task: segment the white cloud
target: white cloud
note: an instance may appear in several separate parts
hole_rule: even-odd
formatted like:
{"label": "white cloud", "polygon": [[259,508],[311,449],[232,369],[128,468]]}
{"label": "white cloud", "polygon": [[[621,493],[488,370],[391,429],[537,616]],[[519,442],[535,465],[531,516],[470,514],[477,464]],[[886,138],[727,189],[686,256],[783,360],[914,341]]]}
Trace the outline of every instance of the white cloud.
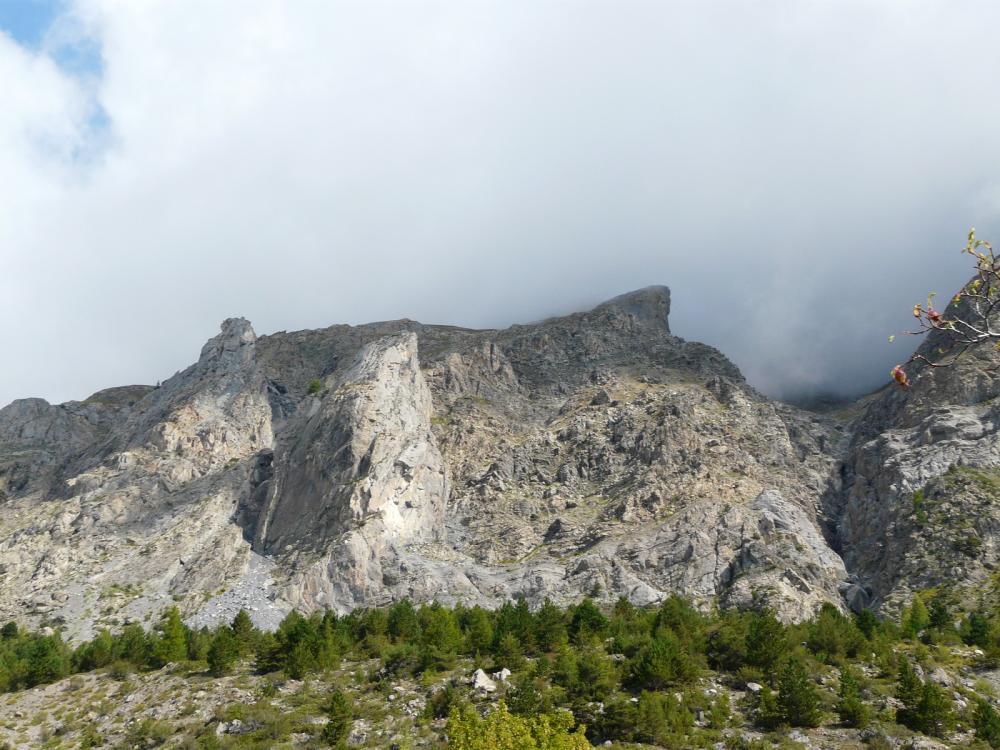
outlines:
{"label": "white cloud", "polygon": [[[155,2],[80,0],[36,55],[0,36],[0,338],[6,344],[0,401],[35,393],[58,401],[121,382],[158,381],[186,364],[224,316],[246,314],[260,331],[399,317],[473,325],[500,325],[569,310],[647,283],[667,283],[674,289],[676,333],[721,346],[756,382],[773,391],[807,387],[860,388],[882,379],[895,355],[885,336],[906,323],[906,306],[932,288],[958,284],[966,268],[954,249],[971,223],[986,235],[1000,227],[988,200],[1000,155],[994,83],[1000,70],[988,44],[1000,27],[1000,8],[989,2],[741,3],[547,2]],[[46,54],[89,34],[100,42],[104,66],[99,80],[60,70]],[[109,130],[93,129],[95,101],[107,115]]]}

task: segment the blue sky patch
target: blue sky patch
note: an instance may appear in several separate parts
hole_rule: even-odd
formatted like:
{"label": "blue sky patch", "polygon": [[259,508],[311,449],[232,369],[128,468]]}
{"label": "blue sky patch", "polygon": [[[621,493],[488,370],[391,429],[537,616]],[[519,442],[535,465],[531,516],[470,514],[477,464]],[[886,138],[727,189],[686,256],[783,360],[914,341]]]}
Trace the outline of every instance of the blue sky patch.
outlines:
{"label": "blue sky patch", "polygon": [[48,29],[64,7],[64,0],[0,0],[0,29],[23,46],[36,49],[40,46]]}
{"label": "blue sky patch", "polygon": [[78,76],[100,76],[102,69],[101,47],[98,40],[84,35],[66,37],[62,35],[57,43],[45,38],[49,30],[67,8],[67,0],[0,0],[0,30],[10,36],[22,46],[36,52],[43,50],[66,72]]}

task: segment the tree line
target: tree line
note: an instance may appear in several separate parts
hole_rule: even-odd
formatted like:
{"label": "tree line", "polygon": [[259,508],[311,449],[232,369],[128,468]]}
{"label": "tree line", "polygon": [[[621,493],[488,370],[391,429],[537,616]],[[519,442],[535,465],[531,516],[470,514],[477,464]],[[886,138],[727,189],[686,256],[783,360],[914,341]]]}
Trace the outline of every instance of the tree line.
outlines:
{"label": "tree line", "polygon": [[[244,662],[260,673],[281,673],[294,680],[336,669],[343,660],[379,659],[376,681],[447,672],[466,658],[491,669],[508,668],[514,673],[503,705],[491,719],[477,716],[454,686],[432,693],[427,704],[427,719],[448,718],[451,738],[501,731],[488,722],[506,721],[528,733],[550,732],[563,738],[586,736],[589,741],[614,740],[672,745],[698,725],[719,731],[729,725],[732,711],[725,690],[713,696],[695,687],[698,680],[712,669],[732,686],[747,690],[746,715],[764,730],[784,726],[814,727],[826,719],[865,728],[879,712],[871,690],[872,674],[893,684],[900,706],[891,719],[924,734],[940,735],[952,729],[959,717],[949,692],[923,675],[919,662],[934,645],[966,645],[980,649],[984,663],[1000,663],[1000,619],[995,612],[961,612],[941,593],[927,600],[917,595],[898,621],[882,620],[869,611],[849,616],[828,603],[810,621],[784,625],[770,610],[703,613],[676,595],[656,607],[640,608],[623,599],[606,609],[589,599],[565,608],[547,601],[534,610],[523,600],[507,602],[495,610],[433,603],[416,606],[406,599],[386,608],[361,609],[339,617],[335,612],[289,613],[274,633],[260,631],[243,610],[228,624],[212,628],[188,628],[176,607],[170,607],[152,632],[132,623],[116,633],[104,629],[91,640],[72,649],[57,632],[28,632],[10,622],[0,630],[0,691],[18,690],[53,681],[74,673],[105,668],[114,671],[156,669],[172,662],[203,662],[213,676],[224,676]],[[1000,717],[989,703],[980,701],[965,716],[987,743],[1000,748]],[[327,738],[332,746],[342,742],[350,726],[350,700],[338,690],[331,701]],[[835,703],[827,699],[812,675],[824,664],[840,668]],[[477,747],[472,739],[453,747]]]}

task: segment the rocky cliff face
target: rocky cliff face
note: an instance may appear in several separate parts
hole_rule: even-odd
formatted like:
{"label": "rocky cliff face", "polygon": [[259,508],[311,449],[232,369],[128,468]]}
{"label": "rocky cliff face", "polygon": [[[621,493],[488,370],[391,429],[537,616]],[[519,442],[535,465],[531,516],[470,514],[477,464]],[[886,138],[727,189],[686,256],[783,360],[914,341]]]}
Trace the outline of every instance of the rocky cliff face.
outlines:
{"label": "rocky cliff face", "polygon": [[[954,367],[939,368],[910,364],[911,389],[888,388],[868,399],[854,427],[854,435],[843,468],[845,490],[839,498],[839,535],[845,561],[863,587],[855,591],[861,603],[894,610],[907,602],[915,591],[943,585],[970,604],[985,594],[992,595],[993,577],[1000,562],[1000,414],[1000,353],[990,345],[967,353]],[[922,344],[921,351],[928,357],[948,343],[939,331]]]}
{"label": "rocky cliff face", "polygon": [[[0,617],[64,622],[79,636],[100,625],[149,620],[164,605],[177,601],[194,624],[227,618],[246,606],[261,625],[273,625],[287,608],[354,607],[408,597],[493,605],[512,596],[568,602],[586,594],[649,603],[678,590],[706,606],[772,606],[786,619],[808,615],[820,604],[892,606],[914,589],[947,579],[977,582],[992,570],[1000,518],[992,509],[997,451],[993,381],[985,361],[951,373],[922,373],[909,393],[886,392],[853,409],[854,417],[815,414],[770,401],[754,391],[722,353],[674,336],[669,329],[669,290],[657,286],[619,297],[584,313],[498,330],[478,331],[400,321],[256,337],[247,320],[227,320],[194,365],[156,388],[137,386],[101,392],[82,403],[15,402],[0,413]],[[937,516],[966,517],[974,507],[975,515],[942,536]]]}

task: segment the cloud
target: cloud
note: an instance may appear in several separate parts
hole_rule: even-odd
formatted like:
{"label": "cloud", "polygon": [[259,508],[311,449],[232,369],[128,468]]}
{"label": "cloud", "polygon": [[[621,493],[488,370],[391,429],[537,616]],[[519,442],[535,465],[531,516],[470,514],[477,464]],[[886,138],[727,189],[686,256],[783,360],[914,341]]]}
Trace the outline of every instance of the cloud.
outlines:
{"label": "cloud", "polygon": [[881,383],[910,342],[885,339],[908,324],[906,309],[931,289],[945,294],[964,280],[969,264],[957,252],[970,225],[1000,240],[996,78],[1000,70],[989,43],[1000,27],[1000,7],[988,2],[486,2],[136,2],[83,0],[69,5],[40,50],[26,50],[0,34],[0,337],[5,351],[0,402],[32,394],[63,401],[115,383],[160,381],[188,363],[225,316],[246,315],[260,332],[401,317],[474,326],[501,326],[587,306],[631,288],[664,282],[674,290],[673,331],[720,347],[760,387],[774,395],[821,390],[857,392]]}

